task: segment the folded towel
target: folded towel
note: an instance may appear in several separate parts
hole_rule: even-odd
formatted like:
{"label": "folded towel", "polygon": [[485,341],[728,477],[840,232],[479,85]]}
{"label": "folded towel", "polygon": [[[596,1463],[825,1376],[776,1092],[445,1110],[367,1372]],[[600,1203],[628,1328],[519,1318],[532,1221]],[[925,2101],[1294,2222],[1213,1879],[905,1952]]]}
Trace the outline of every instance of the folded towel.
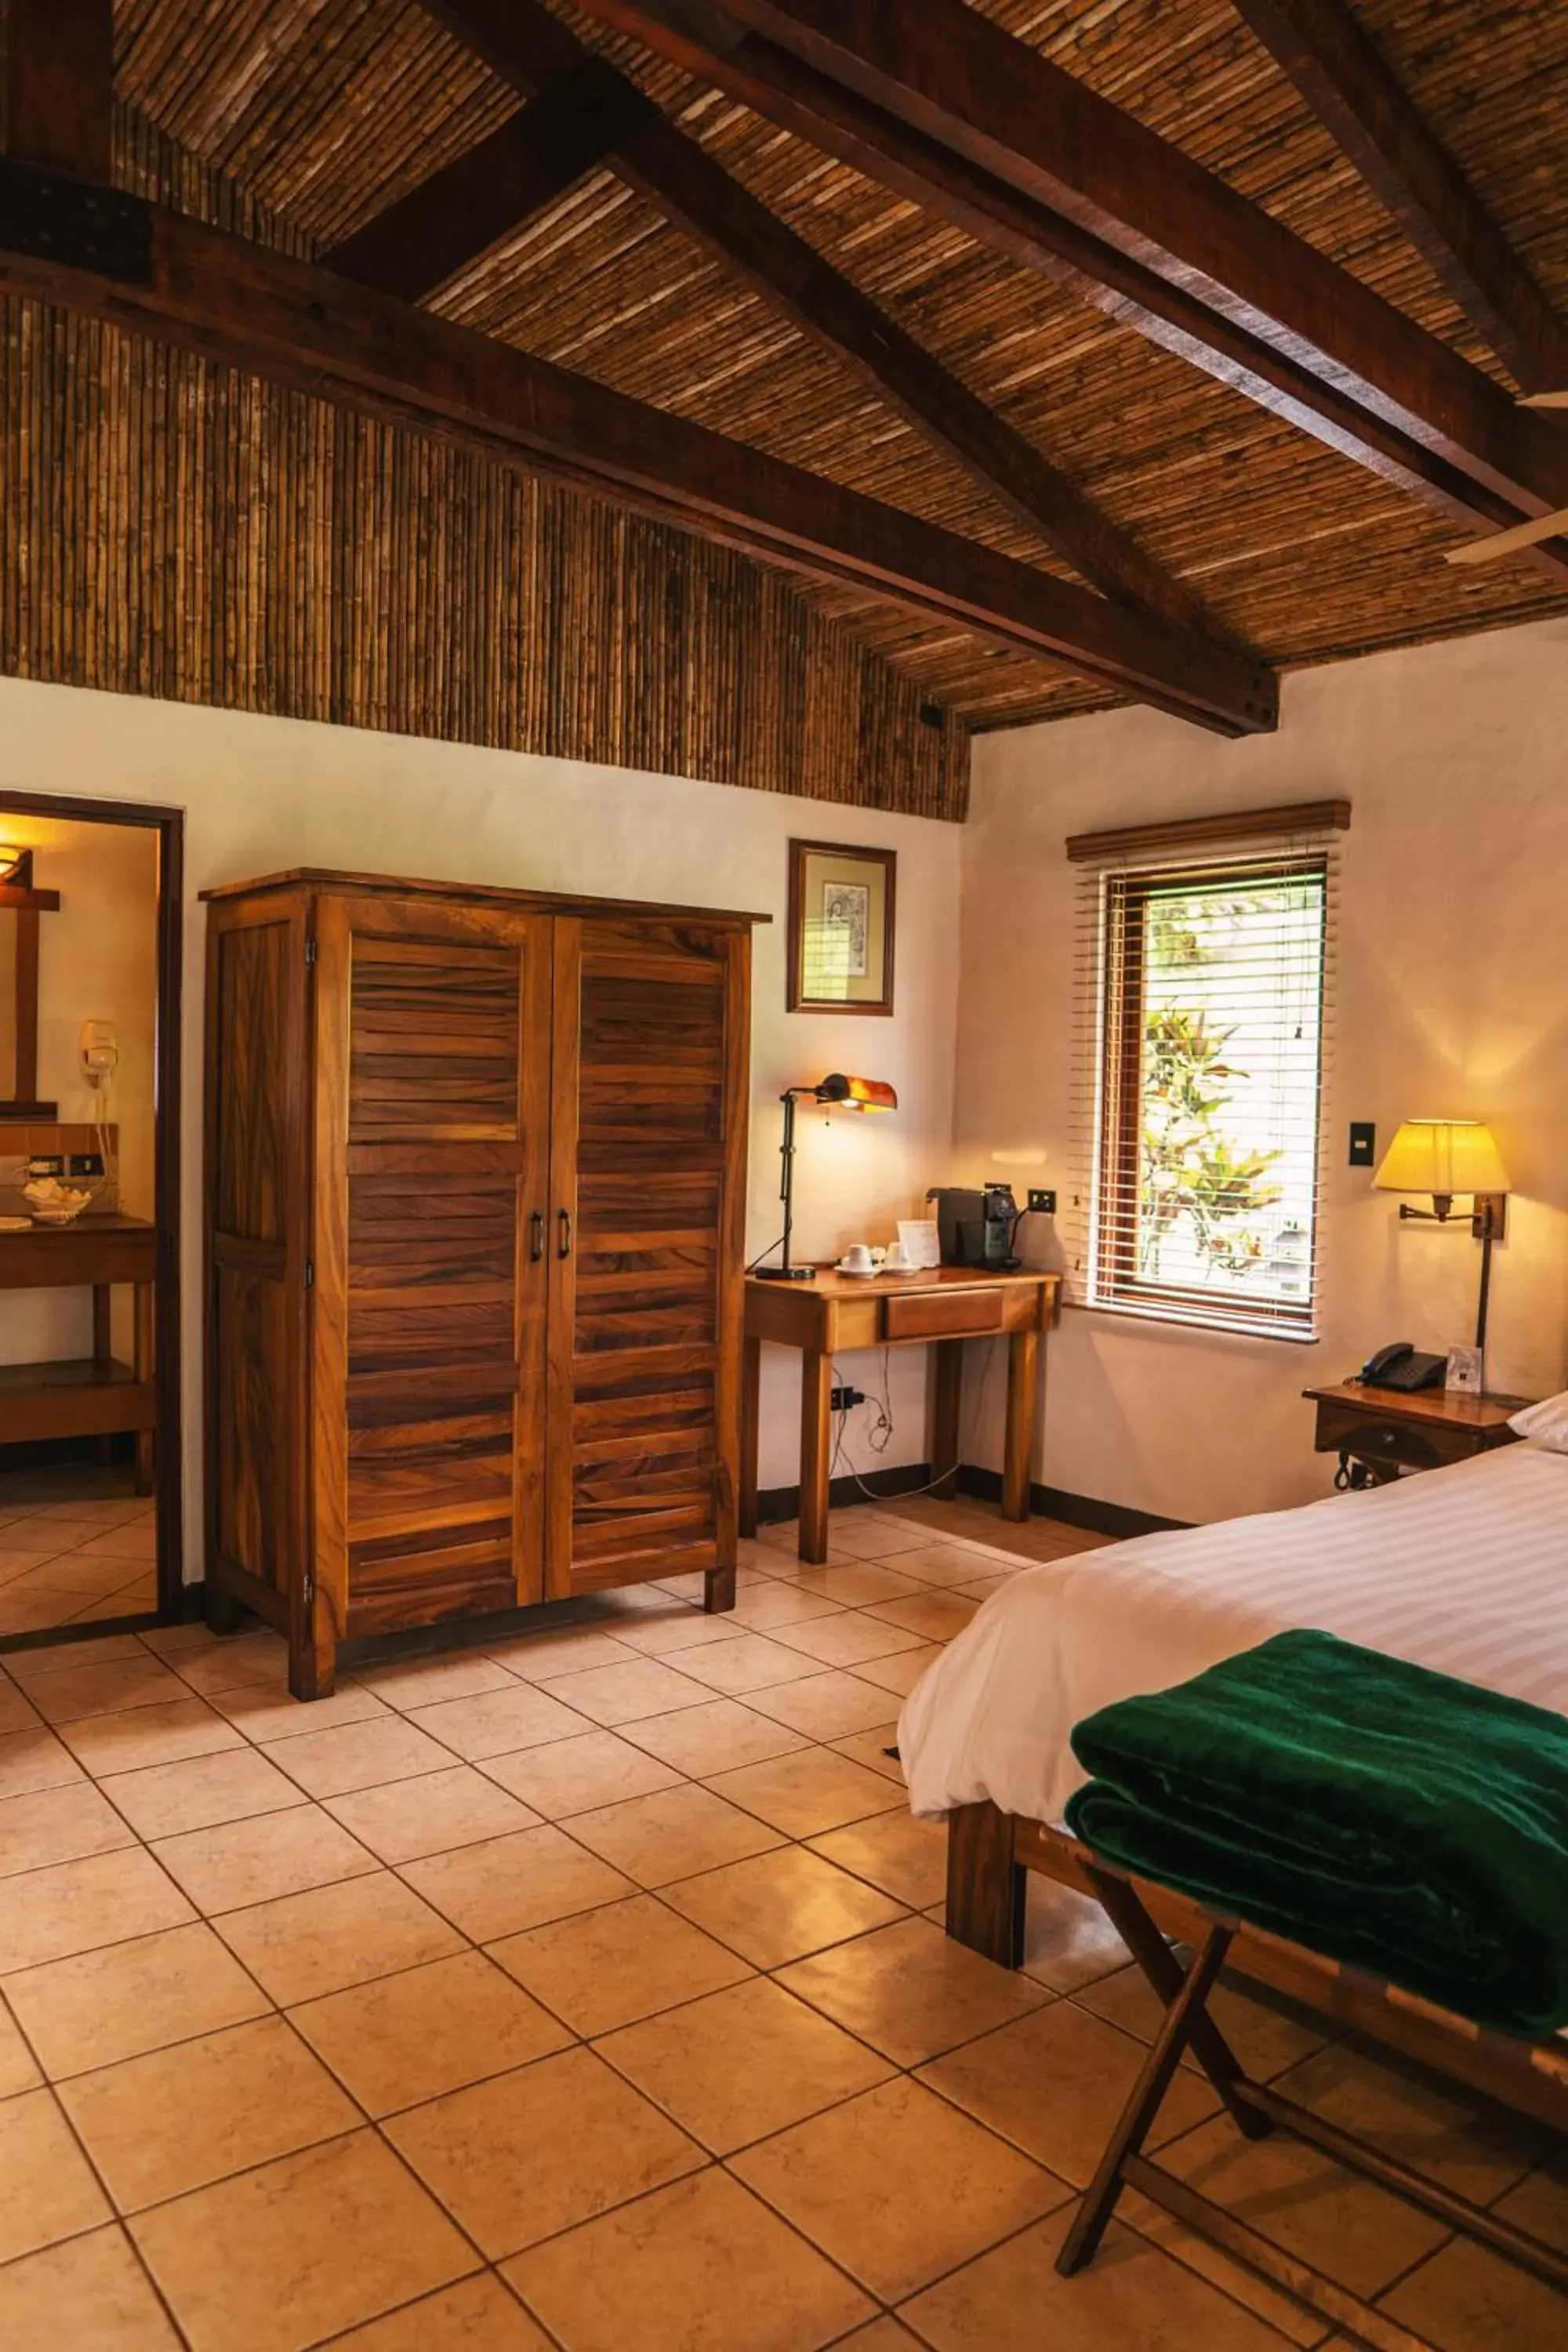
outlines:
{"label": "folded towel", "polygon": [[1074,1727],[1073,1752],[1094,1779],[1071,1798],[1065,1816],[1073,1834],[1108,1861],[1321,1953],[1360,1968],[1480,2023],[1539,2034],[1568,2024],[1568,1718],[1318,1632],[1301,1630],[1279,1635],[1169,1690],[1113,1703]]}

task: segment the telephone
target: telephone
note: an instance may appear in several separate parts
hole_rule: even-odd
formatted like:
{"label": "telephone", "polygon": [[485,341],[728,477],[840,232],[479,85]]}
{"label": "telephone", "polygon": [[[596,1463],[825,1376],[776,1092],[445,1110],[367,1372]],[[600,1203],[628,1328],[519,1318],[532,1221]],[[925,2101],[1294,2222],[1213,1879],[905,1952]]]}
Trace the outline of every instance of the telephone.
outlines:
{"label": "telephone", "polygon": [[1359,1376],[1363,1383],[1408,1392],[1442,1384],[1447,1373],[1447,1356],[1421,1353],[1409,1342],[1394,1342],[1377,1350],[1364,1364]]}

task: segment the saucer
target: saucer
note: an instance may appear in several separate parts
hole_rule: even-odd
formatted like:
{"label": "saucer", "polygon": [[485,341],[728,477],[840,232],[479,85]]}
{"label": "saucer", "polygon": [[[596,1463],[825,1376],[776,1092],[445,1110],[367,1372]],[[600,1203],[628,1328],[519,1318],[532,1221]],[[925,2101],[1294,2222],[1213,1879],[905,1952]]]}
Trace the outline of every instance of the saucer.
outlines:
{"label": "saucer", "polygon": [[858,1278],[873,1278],[880,1269],[874,1264],[864,1266],[855,1266],[842,1260],[837,1263],[835,1270],[842,1275]]}

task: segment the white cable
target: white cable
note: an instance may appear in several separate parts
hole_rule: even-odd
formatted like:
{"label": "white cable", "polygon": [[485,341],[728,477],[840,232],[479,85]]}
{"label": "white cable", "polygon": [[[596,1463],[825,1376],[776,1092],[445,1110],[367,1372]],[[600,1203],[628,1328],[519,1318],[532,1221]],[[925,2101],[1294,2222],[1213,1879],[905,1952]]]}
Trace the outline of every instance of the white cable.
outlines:
{"label": "white cable", "polygon": [[[847,1471],[868,1500],[891,1506],[909,1496],[931,1493],[955,1476],[956,1470],[915,1488],[901,1489],[898,1494],[879,1495],[867,1486],[857,1466],[848,1462]],[[884,1433],[880,1445],[870,1440],[879,1454],[884,1453],[895,1432],[890,1400],[889,1349],[882,1348],[883,1369],[883,1396],[877,1430]],[[977,1392],[968,1402],[969,1438],[973,1440],[986,1402],[995,1350],[989,1348]],[[830,1483],[843,1454],[850,1405],[838,1407],[837,1433],[829,1470]],[[843,1394],[849,1389],[836,1360],[832,1367],[834,1381]],[[965,1450],[964,1434],[962,1425],[958,1448],[960,1465]]]}

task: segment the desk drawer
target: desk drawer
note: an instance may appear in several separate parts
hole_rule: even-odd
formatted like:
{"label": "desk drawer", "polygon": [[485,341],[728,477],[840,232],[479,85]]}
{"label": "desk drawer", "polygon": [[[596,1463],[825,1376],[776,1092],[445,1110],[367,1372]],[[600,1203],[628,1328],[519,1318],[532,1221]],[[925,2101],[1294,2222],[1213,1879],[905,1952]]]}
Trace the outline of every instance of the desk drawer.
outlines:
{"label": "desk drawer", "polygon": [[964,1287],[888,1297],[884,1307],[884,1333],[889,1341],[955,1338],[1001,1331],[1003,1325],[1004,1292],[1000,1286],[982,1288]]}
{"label": "desk drawer", "polygon": [[1382,1461],[1407,1469],[1423,1470],[1453,1465],[1509,1441],[1510,1432],[1496,1433],[1381,1419],[1366,1412],[1340,1409],[1320,1402],[1314,1449],[1320,1452],[1342,1450],[1369,1462]]}

